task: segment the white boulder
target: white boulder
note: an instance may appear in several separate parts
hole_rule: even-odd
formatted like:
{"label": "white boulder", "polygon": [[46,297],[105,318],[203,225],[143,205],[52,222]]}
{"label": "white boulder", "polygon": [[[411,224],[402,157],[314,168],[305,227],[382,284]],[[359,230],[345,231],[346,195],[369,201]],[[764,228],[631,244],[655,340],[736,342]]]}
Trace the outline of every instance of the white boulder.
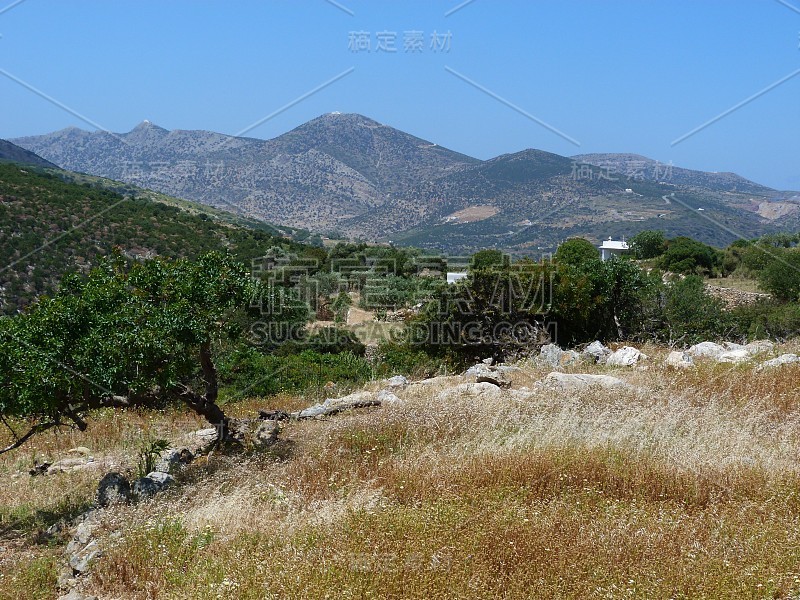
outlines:
{"label": "white boulder", "polygon": [[637,349],[629,346],[626,346],[614,352],[607,358],[606,363],[609,366],[635,366],[640,360],[645,360],[649,357]]}

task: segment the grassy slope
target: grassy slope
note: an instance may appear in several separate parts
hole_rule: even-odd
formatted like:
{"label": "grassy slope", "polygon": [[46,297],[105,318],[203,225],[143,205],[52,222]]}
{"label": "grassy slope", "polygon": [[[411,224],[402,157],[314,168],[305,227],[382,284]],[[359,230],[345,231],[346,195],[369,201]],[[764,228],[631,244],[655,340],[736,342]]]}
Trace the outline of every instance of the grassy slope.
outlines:
{"label": "grassy slope", "polygon": [[[795,458],[800,450],[800,396],[796,384],[800,367],[758,373],[750,366],[704,364],[692,372],[676,372],[660,367],[667,350],[649,347],[650,369],[614,371],[642,390],[572,394],[539,391],[525,396],[475,399],[459,394],[438,395],[444,385],[414,386],[401,393],[404,403],[323,421],[290,424],[281,436],[286,441],[272,453],[247,458],[218,456],[190,467],[179,488],[152,502],[108,512],[104,520],[109,531],[123,532],[97,564],[88,589],[102,597],[149,598],[325,598],[457,598],[493,597],[614,598],[783,598],[800,592],[796,545],[800,532],[800,475]],[[75,506],[87,500],[100,473],[32,478],[12,474],[38,458],[63,456],[69,447],[83,445],[126,462],[142,435],[174,436],[199,424],[184,413],[107,414],[85,434],[47,435],[29,447],[0,461],[0,541],[13,551],[0,568],[6,585],[0,585],[0,598],[47,597],[55,550],[33,544],[29,532],[49,514],[64,511],[62,495],[70,489]],[[309,400],[286,397],[237,405],[243,413],[260,406],[296,408]],[[548,370],[531,364],[515,375],[514,388],[529,387]]]}
{"label": "grassy slope", "polygon": [[228,250],[246,262],[261,255],[273,245],[292,246],[301,250],[300,246],[276,234],[282,233],[267,225],[253,226],[249,223],[224,220],[213,211],[161,195],[128,189],[113,190],[113,182],[50,170],[45,171],[11,164],[0,164],[0,303],[0,314],[14,312],[42,293],[50,291],[65,272],[86,269],[117,246],[131,256],[193,257],[211,250]]}

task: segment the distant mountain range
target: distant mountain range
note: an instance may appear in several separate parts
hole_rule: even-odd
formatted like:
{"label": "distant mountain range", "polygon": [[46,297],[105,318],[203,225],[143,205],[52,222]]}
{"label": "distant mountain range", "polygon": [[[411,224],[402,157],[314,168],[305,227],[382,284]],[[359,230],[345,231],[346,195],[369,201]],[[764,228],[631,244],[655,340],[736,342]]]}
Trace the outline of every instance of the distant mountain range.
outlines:
{"label": "distant mountain range", "polygon": [[32,152],[5,140],[0,139],[0,163],[10,162],[34,165],[42,167],[57,167],[53,164]]}
{"label": "distant mountain range", "polygon": [[359,115],[332,113],[320,117],[272,140],[236,137],[205,131],[169,131],[145,121],[128,133],[90,132],[72,128],[44,135],[19,138],[13,142],[67,169],[111,178],[274,223],[378,241],[390,241],[464,253],[485,247],[498,247],[518,254],[551,248],[566,236],[581,235],[594,239],[633,234],[642,229],[663,229],[670,235],[686,234],[716,245],[727,244],[739,235],[754,237],[777,228],[786,229],[800,224],[800,197],[793,193],[776,191],[731,173],[708,173],[689,170],[629,154],[595,154],[566,157],[532,149],[481,162]]}

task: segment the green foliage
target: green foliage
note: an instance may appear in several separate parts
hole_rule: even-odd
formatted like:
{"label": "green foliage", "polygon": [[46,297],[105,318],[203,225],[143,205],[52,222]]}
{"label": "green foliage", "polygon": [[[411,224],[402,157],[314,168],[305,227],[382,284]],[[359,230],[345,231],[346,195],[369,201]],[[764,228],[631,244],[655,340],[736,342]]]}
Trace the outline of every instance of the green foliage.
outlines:
{"label": "green foliage", "polygon": [[477,252],[473,255],[470,264],[470,270],[479,270],[503,267],[507,262],[507,258],[500,250],[492,249],[485,249]]}
{"label": "green foliage", "polygon": [[664,320],[667,336],[670,341],[680,340],[686,343],[694,343],[711,339],[721,339],[734,330],[732,317],[724,312],[722,301],[707,294],[703,280],[697,276],[688,276],[683,279],[676,280],[667,288],[664,312]]}
{"label": "green foliage", "polygon": [[[129,266],[120,257],[107,261],[84,277],[67,276],[53,298],[42,298],[27,313],[0,320],[0,398],[0,415],[34,417],[51,424],[70,423],[85,428],[83,419],[89,409],[126,403],[152,405],[170,398],[181,399],[211,420],[213,413],[216,385],[211,346],[219,340],[241,336],[235,317],[250,305],[258,289],[245,269],[230,257],[211,252],[195,261],[154,259]],[[198,383],[206,387],[206,395],[194,391],[192,387]]]}
{"label": "green foliage", "polygon": [[346,322],[349,309],[352,304],[352,300],[348,293],[341,290],[334,300],[331,305],[334,315],[334,321],[340,324]]}
{"label": "green foliage", "polygon": [[281,356],[286,356],[308,350],[321,354],[331,354],[350,353],[356,356],[365,356],[365,346],[353,332],[347,329],[338,327],[325,327],[314,331],[296,340],[283,343],[275,349],[274,353]]}
{"label": "green foliage", "polygon": [[5,267],[0,273],[0,314],[16,314],[44,293],[52,293],[63,276],[72,272],[85,273],[103,257],[110,256],[116,247],[127,258],[144,258],[156,255],[173,258],[196,258],[211,251],[226,251],[243,262],[262,256],[267,248],[277,245],[292,250],[301,256],[318,252],[325,256],[324,250],[304,246],[276,236],[273,229],[255,225],[251,227],[233,226],[213,218],[145,198],[125,196],[90,184],[79,185],[39,170],[12,164],[0,164],[0,239],[9,242],[0,244],[0,263]]}
{"label": "green foliage", "polygon": [[294,354],[285,355],[265,354],[254,348],[243,346],[220,360],[220,375],[226,386],[222,396],[227,399],[236,399],[246,396],[271,396],[282,392],[301,393],[310,390],[323,388],[327,382],[354,386],[362,384],[373,379],[375,374],[372,365],[364,358],[347,351],[334,354],[324,354],[311,350],[307,350]]}
{"label": "green foliage", "polygon": [[169,447],[169,441],[162,439],[153,439],[143,443],[138,453],[137,470],[138,477],[143,477],[154,471],[157,464],[160,459],[161,453]]}
{"label": "green foliage", "polygon": [[646,230],[638,233],[629,240],[629,244],[635,258],[640,259],[648,259],[655,258],[662,255],[666,249],[667,245],[665,236],[662,231],[654,230]]}
{"label": "green foliage", "polygon": [[658,267],[665,271],[682,274],[711,275],[721,266],[721,255],[717,250],[705,244],[686,237],[676,237],[668,242],[666,251],[660,257],[657,263]]}
{"label": "green foliage", "polygon": [[800,249],[783,249],[773,248],[769,254],[767,263],[758,274],[760,286],[779,300],[785,302],[800,300]]}
{"label": "green foliage", "polygon": [[769,339],[786,340],[797,336],[800,331],[800,303],[785,303],[763,302],[756,304],[738,307],[732,311],[731,317],[737,325],[737,329],[742,335],[752,339]]}
{"label": "green foliage", "polygon": [[583,238],[572,238],[559,245],[554,257],[555,261],[560,264],[565,265],[579,266],[585,263],[600,260],[599,250],[590,242]]}

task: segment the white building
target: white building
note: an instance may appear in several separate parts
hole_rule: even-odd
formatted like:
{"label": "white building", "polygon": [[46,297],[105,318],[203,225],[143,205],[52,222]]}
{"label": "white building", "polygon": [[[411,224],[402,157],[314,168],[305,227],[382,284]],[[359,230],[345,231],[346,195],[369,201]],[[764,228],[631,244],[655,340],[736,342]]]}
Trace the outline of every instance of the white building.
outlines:
{"label": "white building", "polygon": [[467,272],[447,272],[447,284],[453,284],[460,280],[464,279],[468,276]]}
{"label": "white building", "polygon": [[600,246],[601,260],[604,261],[609,260],[612,256],[619,255],[629,250],[628,244],[624,239],[620,241],[614,240],[609,236],[609,239],[604,241]]}

